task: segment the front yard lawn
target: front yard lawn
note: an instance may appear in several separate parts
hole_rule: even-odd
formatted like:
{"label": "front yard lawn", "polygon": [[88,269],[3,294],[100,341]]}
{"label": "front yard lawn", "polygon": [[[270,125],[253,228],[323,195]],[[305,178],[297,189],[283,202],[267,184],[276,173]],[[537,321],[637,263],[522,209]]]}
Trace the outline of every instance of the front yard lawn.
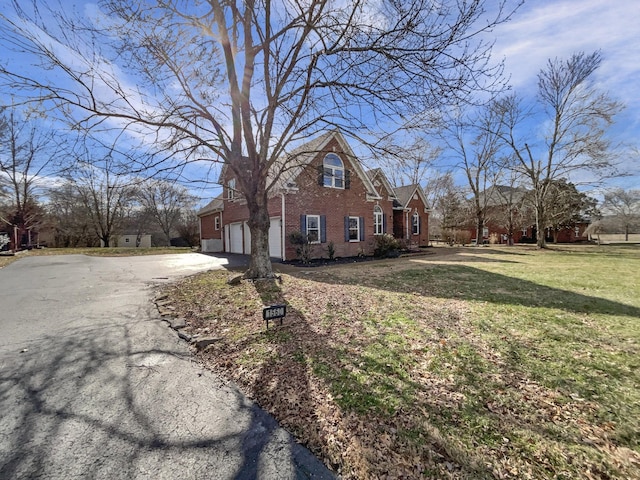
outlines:
{"label": "front yard lawn", "polygon": [[[640,249],[631,247],[582,247],[538,251],[531,247],[435,248],[432,255],[333,267],[293,270],[282,276],[282,283],[246,282],[230,287],[227,271],[207,272],[170,287],[167,291],[179,315],[186,317],[189,333],[215,337],[219,340],[198,354],[202,362],[238,383],[243,390],[344,478],[640,478]],[[265,328],[261,307],[280,302],[289,304],[284,326]]]}

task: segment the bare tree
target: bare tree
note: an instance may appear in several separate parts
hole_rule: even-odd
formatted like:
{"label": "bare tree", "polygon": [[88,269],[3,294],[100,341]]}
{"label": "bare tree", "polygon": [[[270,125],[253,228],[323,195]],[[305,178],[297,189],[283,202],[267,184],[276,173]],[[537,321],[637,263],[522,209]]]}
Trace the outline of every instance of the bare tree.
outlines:
{"label": "bare tree", "polygon": [[640,228],[640,190],[627,190],[618,188],[606,193],[604,197],[603,208],[606,212],[614,217],[615,221],[625,233],[625,241],[628,241],[630,231]]}
{"label": "bare tree", "polygon": [[520,185],[520,180],[517,172],[505,169],[500,180],[501,185],[492,189],[492,196],[496,200],[490,204],[490,219],[506,230],[507,240],[507,245],[513,245],[515,230],[522,228],[527,227],[534,223],[535,217],[532,211],[528,190]]}
{"label": "bare tree", "polygon": [[0,73],[12,89],[32,94],[65,112],[80,113],[88,128],[108,124],[155,133],[157,145],[174,153],[171,161],[203,159],[224,164],[247,203],[252,243],[248,277],[273,277],[268,246],[269,217],[266,197],[281,173],[294,165],[296,157],[283,157],[295,144],[317,131],[340,127],[344,133],[364,139],[371,126],[383,120],[389,127],[446,103],[465,101],[478,89],[495,88],[501,66],[490,65],[491,46],[482,37],[512,15],[506,0],[491,2],[484,0],[434,2],[430,0],[337,2],[332,0],[288,1],[159,0],[142,4],[136,0],[103,0],[101,14],[93,24],[65,16],[59,9],[46,9],[43,0],[11,0],[17,17],[3,16],[0,28],[1,46],[14,51],[37,55],[50,71],[46,78],[64,77],[64,82],[32,78],[10,65],[0,68]]}
{"label": "bare tree", "polygon": [[613,123],[613,117],[621,110],[621,105],[599,90],[592,83],[592,76],[602,63],[602,57],[598,51],[590,54],[576,53],[567,60],[551,59],[538,76],[538,102],[536,106],[546,115],[547,121],[542,123],[544,143],[537,146],[530,130],[519,135],[518,128],[524,128],[530,109],[525,108],[514,94],[497,101],[492,105],[500,119],[500,128],[495,131],[514,153],[514,166],[530,183],[536,220],[537,246],[544,249],[546,242],[543,232],[547,221],[545,201],[553,180],[561,178],[570,178],[572,173],[587,171],[605,176],[613,171],[614,161],[610,143],[606,136],[606,129]]}
{"label": "bare tree", "polygon": [[80,201],[88,214],[93,230],[102,243],[102,247],[110,247],[113,235],[120,231],[135,197],[135,188],[133,188],[129,177],[118,173],[117,165],[119,161],[114,157],[115,151],[106,152],[87,151],[83,153],[76,153],[85,161],[79,161],[75,167],[71,170],[69,179],[74,186]]}
{"label": "bare tree", "polygon": [[383,165],[384,170],[392,185],[397,186],[418,184],[423,185],[427,182],[428,178],[435,173],[435,166],[442,153],[442,148],[431,144],[423,137],[416,137],[412,139],[402,136],[402,138],[393,139],[387,138],[380,147],[382,155],[378,161]]}
{"label": "bare tree", "polygon": [[171,243],[171,234],[175,229],[181,217],[182,212],[189,209],[192,209],[197,200],[195,196],[191,195],[186,188],[173,182],[159,179],[151,179],[141,183],[138,193],[138,198],[142,207],[149,212],[164,234],[168,245]]}
{"label": "bare tree", "polygon": [[15,108],[9,108],[8,113],[0,117],[0,176],[5,197],[5,204],[0,215],[0,220],[12,229],[11,233],[16,249],[22,244],[31,247],[31,230],[37,228],[42,223],[44,211],[38,203],[38,192],[43,175],[53,173],[58,151],[52,132],[46,129],[36,120],[23,117]]}
{"label": "bare tree", "polygon": [[472,196],[471,201],[475,222],[477,245],[482,245],[483,233],[487,218],[487,212],[493,189],[503,169],[499,156],[501,145],[501,140],[494,127],[497,123],[498,116],[493,108],[487,107],[479,112],[468,116],[458,116],[447,121],[448,127],[443,130],[443,137],[449,147],[449,151],[457,165],[464,173]]}
{"label": "bare tree", "polygon": [[62,247],[96,246],[99,242],[95,235],[89,211],[80,197],[75,183],[70,180],[48,192],[47,215],[49,225],[53,228],[55,246]]}
{"label": "bare tree", "polygon": [[469,207],[468,203],[465,197],[465,191],[454,184],[453,177],[449,174],[445,174],[440,179],[437,191],[432,192],[433,204],[433,212],[440,230],[441,239],[452,245],[457,242],[461,241],[462,233],[466,229],[468,221]]}
{"label": "bare tree", "polygon": [[181,212],[180,218],[176,226],[177,231],[180,237],[191,247],[195,247],[199,245],[200,239],[200,233],[199,220],[195,209],[183,209]]}

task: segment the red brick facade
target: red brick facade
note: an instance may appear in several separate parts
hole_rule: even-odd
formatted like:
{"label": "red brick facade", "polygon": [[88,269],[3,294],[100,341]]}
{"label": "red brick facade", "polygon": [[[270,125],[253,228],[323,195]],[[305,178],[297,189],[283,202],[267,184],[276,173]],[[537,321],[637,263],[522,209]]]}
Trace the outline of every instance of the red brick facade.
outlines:
{"label": "red brick facade", "polygon": [[[325,140],[317,145],[317,151],[308,155],[296,177],[287,180],[286,185],[272,191],[268,205],[269,215],[273,223],[270,232],[270,242],[279,243],[272,235],[280,235],[280,255],[270,254],[287,260],[296,259],[296,246],[291,244],[288,237],[292,231],[319,237],[312,247],[312,258],[329,257],[328,246],[332,242],[335,257],[347,257],[359,255],[371,255],[374,251],[376,234],[395,233],[396,210],[400,208],[411,217],[409,210],[418,212],[420,219],[419,234],[413,235],[409,228],[409,242],[414,245],[428,245],[428,215],[423,195],[418,195],[406,205],[399,206],[395,193],[386,188],[387,182],[373,181],[363,170],[342,136],[336,132],[323,136]],[[219,251],[240,251],[249,253],[248,239],[250,235],[245,223],[249,215],[245,202],[240,199],[229,199],[230,192],[228,187],[230,170],[226,170],[221,177],[224,201],[200,212],[203,245],[209,239],[223,240]],[[338,156],[344,168],[344,178],[340,177],[338,186],[325,186],[323,163],[328,154]],[[221,215],[221,230],[214,230],[213,223],[216,215]],[[242,249],[238,238],[242,229]],[[278,225],[284,217],[284,230]]]}

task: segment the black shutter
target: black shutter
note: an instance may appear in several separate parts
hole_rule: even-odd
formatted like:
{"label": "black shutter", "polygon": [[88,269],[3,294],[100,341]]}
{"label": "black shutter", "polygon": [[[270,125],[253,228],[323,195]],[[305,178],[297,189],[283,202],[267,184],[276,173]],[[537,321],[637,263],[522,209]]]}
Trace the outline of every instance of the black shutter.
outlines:
{"label": "black shutter", "polygon": [[306,215],[301,215],[300,218],[300,232],[304,235],[308,234],[307,233],[307,226]]}
{"label": "black shutter", "polygon": [[345,242],[349,242],[349,218],[350,217],[346,216],[344,218],[344,226]]}
{"label": "black shutter", "polygon": [[320,239],[321,243],[326,243],[327,239],[326,238],[326,216],[321,214],[320,219]]}
{"label": "black shutter", "polygon": [[317,179],[318,185],[323,186],[324,186],[324,168],[323,164],[317,166]]}
{"label": "black shutter", "polygon": [[387,221],[386,214],[385,216],[383,212],[382,218],[383,220],[383,234],[386,234],[387,232]]}
{"label": "black shutter", "polygon": [[350,189],[351,185],[351,174],[350,170],[346,170],[345,168],[345,183],[344,188],[346,189]]}
{"label": "black shutter", "polygon": [[359,233],[360,237],[359,239],[360,241],[364,241],[365,239],[365,223],[364,225],[365,220],[364,217],[359,217]]}

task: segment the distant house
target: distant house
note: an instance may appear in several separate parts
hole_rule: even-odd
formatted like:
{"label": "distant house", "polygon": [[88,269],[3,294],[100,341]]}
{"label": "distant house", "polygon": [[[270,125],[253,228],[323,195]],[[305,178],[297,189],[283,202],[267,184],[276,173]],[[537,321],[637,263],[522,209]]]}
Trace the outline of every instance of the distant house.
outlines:
{"label": "distant house", "polygon": [[[333,130],[295,149],[289,158],[295,158],[294,167],[286,170],[269,193],[268,209],[270,214],[269,247],[271,257],[283,260],[294,259],[297,254],[295,245],[290,244],[288,237],[294,231],[307,235],[313,245],[312,257],[326,257],[328,243],[333,242],[336,257],[346,257],[373,253],[376,236],[389,233],[413,246],[426,246],[428,242],[429,211],[424,193],[418,185],[393,189],[381,170],[365,171],[341,133]],[[236,189],[236,181],[230,169],[223,168],[219,181],[223,186],[223,193],[199,211],[202,251],[251,254],[251,234],[247,223],[249,215],[246,202]]]}
{"label": "distant house", "polygon": [[[122,234],[118,235],[115,235],[110,243],[110,245],[121,248],[151,248],[152,244],[151,239],[152,236],[149,234]],[[104,248],[104,243],[101,239],[100,246]]]}
{"label": "distant house", "polygon": [[[481,241],[485,243],[510,243],[510,237],[512,243],[534,243],[537,238],[537,232],[534,223],[534,213],[527,197],[530,193],[527,189],[520,187],[514,187],[495,185],[480,194],[480,204],[486,206],[486,218]],[[562,228],[556,232],[550,228],[545,229],[544,234],[547,241],[555,241],[559,243],[568,243],[585,241],[589,238],[584,234],[590,222],[586,220]],[[471,226],[469,231],[474,240],[476,236],[475,226]]]}

